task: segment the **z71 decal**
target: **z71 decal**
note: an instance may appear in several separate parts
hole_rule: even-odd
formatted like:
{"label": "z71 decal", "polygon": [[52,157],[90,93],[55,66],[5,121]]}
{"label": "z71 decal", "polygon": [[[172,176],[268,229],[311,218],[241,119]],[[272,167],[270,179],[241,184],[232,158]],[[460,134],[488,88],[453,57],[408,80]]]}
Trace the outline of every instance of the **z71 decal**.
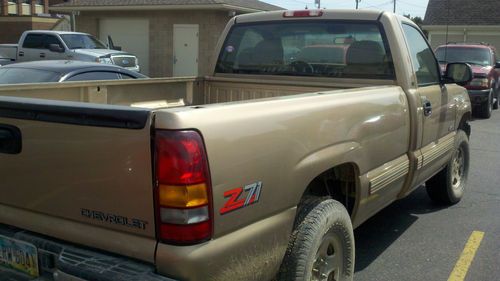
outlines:
{"label": "z71 decal", "polygon": [[262,182],[259,181],[245,186],[246,187],[241,187],[230,190],[224,192],[224,198],[228,198],[224,206],[220,210],[220,214],[222,215],[235,210],[251,205],[258,202],[260,197],[262,186]]}

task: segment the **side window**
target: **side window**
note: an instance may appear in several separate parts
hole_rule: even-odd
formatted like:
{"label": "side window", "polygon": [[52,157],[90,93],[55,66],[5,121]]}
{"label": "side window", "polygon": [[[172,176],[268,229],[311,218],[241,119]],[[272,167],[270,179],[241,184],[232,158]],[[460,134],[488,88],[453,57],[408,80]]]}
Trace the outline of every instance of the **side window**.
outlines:
{"label": "side window", "polygon": [[411,58],[414,70],[416,73],[418,85],[421,86],[439,83],[440,77],[439,78],[438,66],[433,53],[426,41],[422,35],[417,29],[412,26],[403,23],[403,29],[408,42],[409,47],[411,55]]}
{"label": "side window", "polygon": [[121,73],[120,75],[120,79],[135,79],[135,78],[129,75]]}
{"label": "side window", "polygon": [[64,81],[79,81],[98,80],[115,80],[120,79],[120,77],[118,73],[110,72],[97,71],[95,72],[89,72],[78,74],[67,79]]}
{"label": "side window", "polygon": [[42,49],[43,47],[43,35],[41,34],[29,34],[25,37],[22,48],[27,48]]}
{"label": "side window", "polygon": [[43,41],[43,48],[48,49],[51,44],[56,44],[63,48],[63,46],[61,42],[56,36],[50,35],[45,35]]}

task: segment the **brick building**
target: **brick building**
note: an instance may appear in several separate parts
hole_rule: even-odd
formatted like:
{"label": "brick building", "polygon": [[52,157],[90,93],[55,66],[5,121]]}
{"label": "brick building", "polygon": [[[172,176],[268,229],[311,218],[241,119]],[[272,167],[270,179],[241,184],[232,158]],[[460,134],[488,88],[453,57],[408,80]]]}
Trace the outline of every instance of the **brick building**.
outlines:
{"label": "brick building", "polygon": [[71,0],[51,7],[51,11],[65,13],[76,12],[76,30],[92,34],[106,43],[108,35],[112,37],[115,46],[120,46],[124,50],[137,55],[143,72],[152,77],[206,75],[210,73],[210,62],[220,35],[229,19],[236,14],[282,9],[281,8],[256,0],[108,0]]}
{"label": "brick building", "polygon": [[61,19],[56,17],[52,17],[49,13],[49,5],[53,2],[54,4],[62,2],[62,0],[51,1],[47,0],[0,0],[0,43],[17,43],[20,36],[25,30],[44,29],[52,29]]}

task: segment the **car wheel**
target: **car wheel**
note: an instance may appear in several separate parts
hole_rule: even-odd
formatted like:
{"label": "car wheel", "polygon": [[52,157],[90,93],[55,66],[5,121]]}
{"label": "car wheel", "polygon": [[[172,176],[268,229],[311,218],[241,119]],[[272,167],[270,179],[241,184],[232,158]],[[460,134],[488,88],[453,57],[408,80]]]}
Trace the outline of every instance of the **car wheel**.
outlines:
{"label": "car wheel", "polygon": [[290,281],[309,280],[328,281],[332,280],[341,281],[353,280],[354,268],[354,238],[352,224],[348,213],[344,206],[340,203],[331,199],[317,198],[314,200],[308,200],[299,207],[296,224],[278,275],[276,280]]}
{"label": "car wheel", "polygon": [[492,98],[492,93],[490,90],[487,101],[483,102],[480,106],[479,111],[479,115],[481,118],[485,118],[487,119],[491,117],[492,111],[492,106],[493,100],[492,102],[493,96]]}
{"label": "car wheel", "polygon": [[467,135],[463,131],[459,130],[457,134],[453,153],[449,162],[445,168],[426,182],[426,189],[431,200],[441,204],[451,205],[459,202],[463,196],[467,181],[469,169],[469,144]]}
{"label": "car wheel", "polygon": [[499,97],[500,93],[497,93],[495,97],[495,99],[493,103],[493,109],[495,110],[499,108],[500,100],[499,102]]}

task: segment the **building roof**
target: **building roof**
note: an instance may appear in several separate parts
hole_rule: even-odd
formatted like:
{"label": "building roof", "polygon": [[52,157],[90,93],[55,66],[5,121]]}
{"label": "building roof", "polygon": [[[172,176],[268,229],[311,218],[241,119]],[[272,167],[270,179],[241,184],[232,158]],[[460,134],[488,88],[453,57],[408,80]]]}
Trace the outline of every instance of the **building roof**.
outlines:
{"label": "building roof", "polygon": [[478,1],[464,0],[429,0],[424,20],[424,25],[500,25],[500,4],[498,0],[482,0]]}
{"label": "building roof", "polygon": [[78,10],[88,10],[94,8],[122,9],[128,7],[140,7],[146,9],[158,8],[158,6],[168,9],[172,9],[195,8],[200,9],[207,8],[212,9],[216,8],[227,9],[233,9],[241,11],[262,11],[283,10],[283,8],[256,0],[68,0],[66,2],[52,6],[51,10],[59,11]]}

